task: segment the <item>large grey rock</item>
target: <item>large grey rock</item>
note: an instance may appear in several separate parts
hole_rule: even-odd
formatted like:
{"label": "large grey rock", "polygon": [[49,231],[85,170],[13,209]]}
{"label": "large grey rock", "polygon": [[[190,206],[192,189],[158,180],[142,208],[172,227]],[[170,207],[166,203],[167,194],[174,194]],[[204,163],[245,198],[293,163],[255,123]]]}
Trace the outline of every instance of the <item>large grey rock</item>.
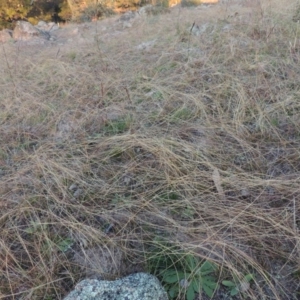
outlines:
{"label": "large grey rock", "polygon": [[25,41],[30,40],[33,38],[40,38],[48,40],[50,37],[49,33],[43,31],[38,29],[28,22],[24,21],[17,21],[16,27],[15,28],[13,32],[13,38],[17,40],[20,40]]}
{"label": "large grey rock", "polygon": [[146,273],[136,273],[118,280],[112,281],[105,281],[93,279],[86,279],[77,284],[75,288],[64,300],[134,300],[167,300],[168,298],[167,294],[156,277]]}

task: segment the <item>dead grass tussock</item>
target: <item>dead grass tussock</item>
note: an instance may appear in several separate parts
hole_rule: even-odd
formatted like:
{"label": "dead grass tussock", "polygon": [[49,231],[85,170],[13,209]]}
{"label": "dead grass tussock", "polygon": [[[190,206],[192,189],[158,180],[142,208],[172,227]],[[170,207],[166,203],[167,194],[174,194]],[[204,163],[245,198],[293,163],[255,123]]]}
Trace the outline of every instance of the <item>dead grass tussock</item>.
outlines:
{"label": "dead grass tussock", "polygon": [[[178,251],[213,261],[220,267],[219,282],[236,274],[241,276],[250,272],[255,275],[255,283],[245,292],[250,299],[294,299],[298,298],[299,246],[299,73],[297,66],[299,59],[298,26],[286,16],[279,19],[276,8],[269,3],[271,10],[259,6],[255,14],[243,11],[243,15],[227,19],[225,6],[213,8],[220,18],[211,21],[200,36],[189,35],[188,29],[194,22],[201,27],[208,17],[189,9],[173,10],[170,15],[149,17],[138,26],[120,34],[102,38],[74,50],[51,48],[32,55],[30,48],[14,48],[10,45],[1,47],[7,54],[1,61],[0,163],[1,227],[0,275],[1,299],[61,299],[86,274],[96,274],[112,278],[145,268],[155,248],[168,257]],[[109,255],[115,268],[93,268],[93,260],[106,260]],[[141,51],[136,48],[140,43],[155,40],[153,46]],[[222,288],[216,293],[215,300],[225,294]]]}

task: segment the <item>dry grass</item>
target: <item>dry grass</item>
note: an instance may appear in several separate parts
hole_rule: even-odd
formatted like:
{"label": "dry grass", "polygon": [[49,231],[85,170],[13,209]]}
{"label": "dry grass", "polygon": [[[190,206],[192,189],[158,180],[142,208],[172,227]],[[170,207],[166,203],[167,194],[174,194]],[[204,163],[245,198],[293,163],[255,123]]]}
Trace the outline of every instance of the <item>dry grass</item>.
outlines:
{"label": "dry grass", "polygon": [[[0,259],[0,299],[61,299],[86,275],[113,278],[137,271],[146,271],[154,248],[160,248],[165,256],[171,255],[175,245],[185,253],[215,262],[219,267],[218,281],[230,278],[232,274],[255,274],[255,279],[244,295],[246,299],[299,299],[300,145],[300,85],[299,63],[300,59],[299,24],[292,22],[293,3],[283,9],[278,2],[267,1],[236,8],[239,13],[227,18],[230,5],[220,5],[202,12],[194,9],[174,9],[169,15],[151,16],[119,34],[98,35],[96,41],[63,47],[1,46],[0,77],[0,198],[1,214]],[[202,33],[198,36],[190,35],[189,30],[194,22]],[[221,285],[213,299],[227,299]],[[154,40],[154,45],[139,51],[137,45]],[[104,266],[109,256],[111,261]]]}

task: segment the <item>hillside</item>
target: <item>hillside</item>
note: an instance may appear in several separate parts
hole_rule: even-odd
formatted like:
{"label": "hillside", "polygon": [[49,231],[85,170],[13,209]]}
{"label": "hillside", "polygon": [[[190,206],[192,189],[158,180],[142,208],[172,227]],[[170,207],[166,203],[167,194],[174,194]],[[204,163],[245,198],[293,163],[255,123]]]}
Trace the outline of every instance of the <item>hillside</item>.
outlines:
{"label": "hillside", "polygon": [[[300,172],[300,101],[300,55],[298,1],[294,0],[287,4],[277,0],[246,1],[228,0],[215,5],[192,7],[175,6],[168,12],[135,17],[129,20],[115,16],[96,22],[66,25],[55,32],[55,39],[46,43],[12,42],[0,44],[0,225],[0,299],[63,299],[79,281],[87,277],[111,279],[141,271],[156,275],[169,293],[171,299],[265,299],[291,300],[300,298],[299,280]],[[203,279],[197,286],[198,291],[188,295],[188,285],[200,272]],[[177,273],[172,280],[167,275]],[[188,275],[182,283],[183,272]],[[209,276],[203,271],[208,266]]]}

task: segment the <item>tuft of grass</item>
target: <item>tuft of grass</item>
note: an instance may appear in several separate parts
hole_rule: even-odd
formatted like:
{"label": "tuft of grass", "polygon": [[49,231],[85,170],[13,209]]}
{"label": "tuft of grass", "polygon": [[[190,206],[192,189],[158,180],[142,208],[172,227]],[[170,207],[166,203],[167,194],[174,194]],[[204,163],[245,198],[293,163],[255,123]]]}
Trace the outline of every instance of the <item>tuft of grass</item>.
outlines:
{"label": "tuft of grass", "polygon": [[[148,271],[157,275],[169,290],[177,288],[171,296],[177,300],[187,296],[187,287],[179,281],[197,279],[189,297],[220,299],[238,291],[237,297],[248,299],[297,299],[299,295],[299,180],[300,76],[298,65],[300,59],[299,24],[292,21],[297,1],[261,1],[221,4],[202,9],[174,8],[167,14],[136,18],[134,27],[116,31],[116,17],[85,25],[68,24],[58,32],[63,39],[77,30],[85,33],[80,38],[75,35],[60,47],[35,45],[5,43],[0,48],[0,257],[0,299],[63,299],[81,279],[93,276],[112,279],[138,271]],[[208,263],[213,265],[213,292],[197,285],[203,278],[201,267]],[[153,40],[153,46],[142,50],[138,46]],[[251,277],[246,288],[240,286],[248,273]],[[179,276],[171,283],[166,274]],[[195,261],[192,268],[189,260]]]}
{"label": "tuft of grass", "polygon": [[116,120],[108,121],[104,128],[104,134],[109,135],[113,135],[123,133],[129,129],[131,125],[133,120],[132,120],[131,116],[127,116]]}

